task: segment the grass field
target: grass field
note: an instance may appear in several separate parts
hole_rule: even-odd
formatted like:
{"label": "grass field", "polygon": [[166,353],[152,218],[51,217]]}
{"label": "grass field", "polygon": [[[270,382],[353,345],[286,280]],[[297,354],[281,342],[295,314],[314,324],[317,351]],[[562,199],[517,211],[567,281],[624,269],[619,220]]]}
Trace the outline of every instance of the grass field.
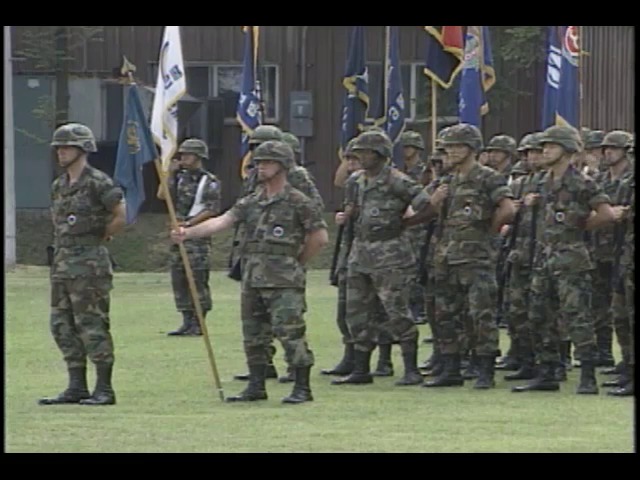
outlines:
{"label": "grass field", "polygon": [[[336,386],[318,372],[335,364],[342,350],[334,318],[336,290],[327,284],[327,271],[312,271],[309,276],[307,321],[310,343],[317,359],[311,378],[315,401],[301,405],[282,405],[279,400],[290,392],[291,386],[267,381],[269,400],[250,404],[224,404],[218,399],[202,338],[169,338],[164,334],[178,325],[168,273],[117,273],[112,298],[112,327],[116,348],[114,383],[119,403],[112,407],[57,406],[41,407],[35,403],[40,396],[56,394],[66,386],[66,369],[48,330],[48,270],[40,267],[20,267],[6,275],[5,360],[5,449],[9,452],[633,452],[633,399],[574,394],[579,370],[573,370],[559,393],[512,394],[498,372],[496,389],[475,392],[468,381],[464,387],[439,389],[393,386],[393,382],[403,370],[399,350],[394,348],[395,378],[376,379],[374,386]],[[207,324],[225,394],[236,394],[245,384],[231,379],[234,374],[245,370],[239,321],[239,285],[215,271],[211,280],[215,309]],[[282,349],[278,345],[277,366],[284,372]],[[428,357],[430,348],[422,343],[419,360]],[[501,347],[509,345],[503,332]],[[95,378],[90,365],[90,386]]]}

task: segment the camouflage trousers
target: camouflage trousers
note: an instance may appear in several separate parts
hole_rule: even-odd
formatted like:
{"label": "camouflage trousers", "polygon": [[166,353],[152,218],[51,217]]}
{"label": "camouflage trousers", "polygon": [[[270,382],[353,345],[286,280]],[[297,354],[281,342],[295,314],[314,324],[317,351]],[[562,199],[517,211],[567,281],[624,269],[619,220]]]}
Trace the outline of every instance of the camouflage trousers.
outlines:
{"label": "camouflage trousers", "polygon": [[[186,311],[195,311],[189,286],[185,271],[183,265],[172,265],[171,272],[171,279],[175,303],[177,311],[181,312]],[[209,284],[209,277],[210,273],[209,268],[204,269],[192,269],[194,281],[203,313],[206,313],[212,309],[212,302]]]}
{"label": "camouflage trousers", "polygon": [[499,332],[495,320],[497,286],[495,278],[495,271],[490,267],[464,265],[444,266],[438,268],[435,273],[435,286],[436,320],[438,340],[441,354],[458,354],[474,347],[478,355],[495,356],[499,346]]}
{"label": "camouflage trousers", "polygon": [[630,330],[629,339],[629,362],[631,365],[635,365],[635,340],[634,336],[635,324],[635,283],[634,268],[626,268],[623,277],[625,293],[625,297],[627,308],[627,317],[629,321]]}
{"label": "camouflage trousers", "polygon": [[244,347],[248,365],[265,365],[270,361],[267,350],[271,344],[273,335],[278,338],[283,347],[287,364],[293,367],[306,367],[314,364],[314,357],[312,352],[309,348],[305,334],[306,327],[303,315],[306,310],[305,289],[287,288],[253,288],[243,285],[241,296],[241,314],[244,343]]}
{"label": "camouflage trousers", "polygon": [[613,262],[605,262],[597,261],[596,268],[592,276],[593,288],[592,303],[592,313],[594,317],[594,328],[596,333],[602,330],[607,330],[611,331],[613,327],[613,322],[611,316],[612,290],[612,280]]}
{"label": "camouflage trousers", "polygon": [[110,329],[109,311],[110,307],[110,292],[112,288],[112,276],[82,277],[72,279],[51,279],[51,302],[50,327],[52,335],[58,347],[61,351],[68,368],[76,368],[85,366],[87,357],[94,363],[114,364],[114,347]]}
{"label": "camouflage trousers", "polygon": [[338,296],[336,320],[338,328],[342,336],[342,340],[344,344],[353,343],[348,327],[346,319],[347,295],[347,281],[346,272],[338,272]]}
{"label": "camouflage trousers", "polygon": [[629,300],[627,295],[628,289],[634,290],[634,284],[632,275],[631,277],[631,284],[628,283],[627,273],[625,272],[619,280],[612,294],[611,313],[612,314],[616,337],[621,350],[622,355],[624,362],[629,362],[633,355],[633,329],[634,317],[629,316],[634,312],[634,299]]}
{"label": "camouflage trousers", "polygon": [[434,291],[435,281],[435,276],[433,272],[433,266],[429,264],[427,274],[427,283],[424,289],[425,313],[426,319],[431,331],[432,338],[434,338],[434,343],[437,336],[437,329],[435,319],[436,314],[435,313],[436,307]]}
{"label": "camouflage trousers", "polygon": [[409,285],[413,268],[371,273],[366,274],[349,269],[347,276],[347,306],[346,311],[348,327],[357,349],[365,351],[372,351],[377,343],[412,342],[418,341],[418,330],[410,315],[409,306]]}
{"label": "camouflage trousers", "polygon": [[[593,361],[596,350],[595,335],[593,317],[591,313],[592,287],[592,281],[590,272],[552,272],[550,266],[544,265],[533,270],[529,298],[529,317],[534,333],[534,342],[537,347],[536,356],[539,363],[559,362],[559,341],[563,339],[562,325],[566,325],[569,338],[576,348],[576,356],[582,361]],[[548,310],[557,315],[547,315]]]}

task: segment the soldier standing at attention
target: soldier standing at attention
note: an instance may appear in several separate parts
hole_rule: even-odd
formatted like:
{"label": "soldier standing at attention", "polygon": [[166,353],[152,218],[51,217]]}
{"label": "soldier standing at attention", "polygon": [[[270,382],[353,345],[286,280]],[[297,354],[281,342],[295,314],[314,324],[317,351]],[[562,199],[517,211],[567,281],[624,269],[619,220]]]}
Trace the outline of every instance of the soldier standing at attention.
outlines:
{"label": "soldier standing at attention", "polygon": [[[173,198],[178,224],[187,227],[196,225],[209,218],[219,214],[221,206],[221,188],[219,180],[214,175],[203,168],[202,161],[208,158],[208,146],[201,140],[193,138],[184,141],[178,149],[180,169],[170,178],[169,189]],[[201,328],[196,315],[181,256],[177,245],[172,245],[170,249],[171,255],[171,279],[176,307],[183,317],[183,324],[177,329],[167,334],[171,336],[195,336],[202,335]],[[190,262],[201,307],[204,316],[212,309],[209,281],[211,245],[210,238],[195,239],[185,242],[185,248]]]}
{"label": "soldier standing at attention", "polygon": [[446,217],[441,214],[441,237],[434,261],[435,275],[436,321],[441,354],[444,364],[444,371],[432,381],[425,383],[425,387],[459,386],[463,384],[463,378],[460,373],[461,348],[457,320],[468,311],[476,336],[476,350],[479,366],[479,375],[474,388],[486,389],[494,386],[494,361],[498,350],[499,338],[498,328],[495,322],[496,298],[497,288],[491,241],[503,225],[512,221],[515,214],[511,191],[504,176],[492,169],[478,164],[476,154],[482,147],[482,135],[476,127],[468,124],[459,124],[448,128],[442,142],[454,173],[450,182],[439,186],[434,195],[440,192],[446,195]]}
{"label": "soldier standing at attention", "polygon": [[262,187],[242,198],[224,214],[191,228],[181,228],[171,233],[175,242],[211,235],[229,228],[240,222],[245,223],[242,276],[241,311],[245,353],[250,374],[248,387],[238,395],[226,398],[230,402],[241,402],[267,399],[265,384],[265,373],[268,360],[268,350],[273,333],[282,343],[288,364],[295,368],[295,383],[292,393],[283,399],[283,403],[300,403],[313,400],[309,383],[310,368],[314,363],[313,354],[308,346],[305,334],[306,326],[303,317],[305,303],[306,263],[328,243],[327,227],[321,215],[308,197],[287,183],[287,173],[294,161],[292,149],[286,143],[268,140],[255,149],[253,156]]}
{"label": "soldier standing at attention", "polygon": [[[50,326],[53,337],[62,353],[68,369],[69,381],[67,389],[56,397],[39,399],[39,405],[79,403],[85,405],[114,405],[117,399],[111,383],[114,360],[114,348],[110,329],[109,308],[113,274],[109,253],[104,243],[124,228],[126,221],[126,211],[122,192],[106,174],[88,165],[87,154],[97,151],[94,135],[88,127],[76,122],[60,126],[54,133],[51,145],[56,149],[59,164],[66,171],[52,183],[52,204],[51,211],[54,228],[54,253],[51,271],[51,307]],[[97,379],[93,393],[89,395],[86,376],[86,362],[87,356],[96,365]]]}

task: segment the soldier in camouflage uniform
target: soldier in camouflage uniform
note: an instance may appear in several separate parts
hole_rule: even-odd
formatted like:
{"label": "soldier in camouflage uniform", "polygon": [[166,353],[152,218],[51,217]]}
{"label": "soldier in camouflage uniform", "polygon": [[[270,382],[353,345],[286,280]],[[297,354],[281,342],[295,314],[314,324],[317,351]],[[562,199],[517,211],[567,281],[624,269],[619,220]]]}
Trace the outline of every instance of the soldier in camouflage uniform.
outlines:
{"label": "soldier in camouflage uniform", "polygon": [[[403,232],[405,223],[403,217],[410,204],[416,213],[428,216],[432,208],[428,196],[421,186],[390,165],[388,161],[392,154],[392,143],[384,132],[370,130],[358,136],[353,147],[363,166],[363,170],[352,174],[347,183],[348,198],[346,211],[350,219],[355,221],[355,236],[348,260],[347,285],[347,320],[355,345],[355,364],[353,372],[347,377],[332,381],[336,385],[373,383],[373,378],[370,372],[370,356],[381,333],[400,343],[405,369],[403,377],[395,385],[413,385],[422,383],[422,378],[417,368],[417,350],[418,330],[410,315],[408,286],[415,274],[416,259],[408,238]],[[384,323],[380,323],[380,317],[375,315],[376,297],[383,306],[386,314]],[[443,197],[437,195],[430,200],[436,204]]]}
{"label": "soldier in camouflage uniform", "polygon": [[[341,334],[344,347],[344,353],[342,358],[338,364],[331,369],[324,369],[320,372],[325,375],[335,375],[344,376],[348,375],[353,371],[354,365],[354,344],[346,320],[347,278],[347,263],[348,256],[353,240],[354,229],[352,224],[347,223],[344,228],[339,249],[339,256],[336,267],[338,293],[337,312],[336,321]],[[359,159],[353,150],[353,146],[356,140],[354,137],[348,143],[343,153],[345,159],[347,163],[347,170],[350,175],[362,168]],[[346,215],[343,207],[343,211],[336,214],[336,223],[344,223]],[[345,202],[347,197],[345,192]]]}
{"label": "soldier in camouflage uniform", "polygon": [[578,394],[597,394],[598,390],[595,378],[596,342],[591,308],[593,264],[583,237],[585,230],[593,230],[612,222],[614,217],[609,198],[593,180],[582,173],[571,163],[572,156],[582,148],[580,135],[574,128],[565,126],[553,126],[544,131],[539,141],[543,148],[543,163],[548,169],[536,189],[536,193],[528,194],[524,204],[530,206],[539,202],[540,213],[537,217],[536,230],[536,248],[529,299],[529,319],[538,338],[536,344],[541,346],[536,354],[538,362],[538,376],[527,385],[514,387],[515,392],[535,390],[558,391],[559,387],[555,370],[560,359],[558,352],[559,343],[557,318],[545,314],[545,307],[551,302],[567,321],[571,341],[575,345],[582,364],[580,383],[577,390]]}
{"label": "soldier in camouflage uniform", "polygon": [[[188,227],[199,223],[220,213],[221,205],[221,186],[217,177],[203,168],[202,161],[208,159],[208,147],[201,139],[191,138],[183,141],[178,150],[180,168],[169,178],[169,187],[175,207],[176,218],[179,224]],[[167,334],[171,336],[195,336],[202,335],[200,324],[195,314],[195,309],[178,245],[172,245],[170,249],[171,259],[171,279],[176,308],[183,318],[182,326]],[[190,240],[184,243],[193,274],[194,281],[204,317],[211,310],[212,305],[209,281],[211,246],[210,238]]]}
{"label": "soldier in camouflage uniform", "polygon": [[[605,367],[613,367],[615,363],[612,353],[613,335],[613,321],[610,314],[612,299],[614,252],[614,225],[593,232],[591,238],[593,242],[592,257],[596,267],[593,273],[593,294],[592,303],[598,355],[596,366]],[[622,131],[611,131],[604,137],[601,146],[604,152],[603,164],[609,169],[599,174],[594,178],[598,184],[612,200],[616,200],[616,196],[621,182],[633,173],[626,155],[626,146],[631,137],[629,133]],[[619,204],[621,200],[613,202]]]}
{"label": "soldier in camouflage uniform", "polygon": [[513,137],[506,135],[495,135],[489,142],[489,143],[485,149],[489,154],[487,165],[500,173],[507,179],[509,179],[517,151],[517,145],[515,140]]}
{"label": "soldier in camouflage uniform", "polygon": [[[122,192],[107,175],[89,165],[87,159],[88,154],[98,151],[92,131],[82,124],[72,123],[59,127],[54,133],[51,145],[56,149],[58,161],[65,172],[53,181],[51,196],[52,203],[51,212],[54,229],[54,251],[50,274],[51,282],[51,307],[50,326],[53,337],[62,353],[68,369],[69,381],[67,389],[55,397],[39,399],[39,405],[78,403],[85,405],[112,405],[117,402],[111,381],[114,358],[113,340],[110,331],[109,309],[113,275],[109,253],[104,243],[125,227],[126,213]],[[87,357],[96,365],[97,379],[93,393],[89,394],[86,376]]]}
{"label": "soldier in camouflage uniform", "polygon": [[292,149],[294,153],[295,157],[295,165],[301,165],[301,145],[298,137],[293,134],[289,132],[282,132],[282,141],[288,144]]}
{"label": "soldier in camouflage uniform", "polygon": [[595,178],[596,174],[606,169],[606,167],[603,163],[603,152],[600,146],[605,136],[605,132],[601,130],[590,130],[586,137],[586,141],[584,141],[584,151],[585,155],[584,160],[585,173]]}
{"label": "soldier in camouflage uniform", "polygon": [[211,235],[229,228],[235,223],[245,223],[245,232],[242,248],[243,259],[241,304],[244,345],[250,375],[248,387],[238,395],[226,398],[230,402],[241,402],[267,399],[265,384],[266,367],[269,360],[268,350],[274,334],[282,343],[288,363],[295,368],[295,383],[292,393],[282,401],[294,404],[313,400],[309,383],[310,370],[315,361],[305,336],[306,326],[302,315],[306,311],[305,293],[306,273],[304,265],[328,243],[327,226],[312,200],[287,182],[287,171],[294,165],[293,151],[286,143],[268,140],[255,149],[253,157],[261,186],[253,193],[240,199],[231,209],[221,216],[207,221],[198,226],[171,232],[175,241]]}
{"label": "soldier in camouflage uniform", "polygon": [[466,124],[458,124],[449,129],[443,139],[448,161],[455,173],[451,181],[438,187],[435,194],[441,192],[448,197],[441,213],[441,234],[434,260],[435,276],[436,320],[440,350],[445,365],[443,372],[432,381],[424,383],[426,387],[454,386],[463,384],[460,368],[461,341],[459,327],[460,318],[468,312],[474,332],[466,332],[468,336],[475,334],[479,369],[479,376],[474,388],[485,389],[494,387],[494,362],[498,349],[499,333],[495,322],[496,290],[491,239],[504,223],[512,221],[514,213],[511,192],[504,177],[491,168],[480,165],[476,160],[476,154],[482,147],[482,135],[476,127]]}

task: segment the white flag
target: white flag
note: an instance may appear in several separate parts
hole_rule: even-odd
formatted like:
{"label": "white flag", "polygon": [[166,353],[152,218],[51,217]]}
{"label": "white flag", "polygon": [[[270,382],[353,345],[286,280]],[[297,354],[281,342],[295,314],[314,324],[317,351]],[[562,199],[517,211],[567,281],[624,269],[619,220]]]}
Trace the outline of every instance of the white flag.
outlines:
{"label": "white flag", "polygon": [[178,122],[177,102],[186,92],[186,78],[184,68],[179,26],[166,26],[165,28],[159,56],[158,73],[152,112],[151,129],[156,144],[160,147],[163,171],[168,171],[171,160],[177,148]]}

